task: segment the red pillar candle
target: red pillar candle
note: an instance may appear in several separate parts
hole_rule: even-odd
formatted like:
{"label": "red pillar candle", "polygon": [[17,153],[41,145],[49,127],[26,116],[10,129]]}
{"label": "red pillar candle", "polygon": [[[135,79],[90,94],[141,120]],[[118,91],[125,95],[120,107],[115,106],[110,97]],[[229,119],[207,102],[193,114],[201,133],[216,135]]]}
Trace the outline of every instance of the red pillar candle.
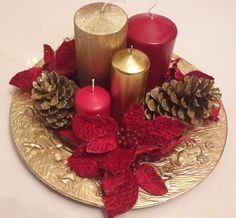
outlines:
{"label": "red pillar candle", "polygon": [[75,99],[75,103],[76,113],[81,116],[89,118],[96,115],[101,115],[110,116],[110,110],[111,98],[109,93],[103,88],[99,86],[95,86],[94,85],[90,86],[87,86],[80,89],[76,92]]}
{"label": "red pillar candle", "polygon": [[129,18],[128,25],[128,46],[134,45],[133,47],[142,51],[147,54],[150,60],[150,69],[148,77],[147,86],[146,91],[150,91],[154,87],[163,83],[165,78],[165,75],[168,70],[177,34],[177,27],[172,21],[165,17],[160,15],[148,13],[139,14]]}

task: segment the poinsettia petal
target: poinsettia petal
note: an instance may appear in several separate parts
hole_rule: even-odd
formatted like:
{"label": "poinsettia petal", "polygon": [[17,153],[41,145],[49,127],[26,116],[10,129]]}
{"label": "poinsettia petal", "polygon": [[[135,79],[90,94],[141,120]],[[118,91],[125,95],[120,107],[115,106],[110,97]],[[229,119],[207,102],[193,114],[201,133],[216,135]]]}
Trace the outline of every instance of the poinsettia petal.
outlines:
{"label": "poinsettia petal", "polygon": [[71,170],[75,172],[78,176],[86,178],[94,178],[98,177],[102,175],[102,171],[100,167],[99,169],[98,161],[97,163],[96,159],[89,157],[85,157],[75,158],[70,157],[68,160],[68,165]]}
{"label": "poinsettia petal", "polygon": [[54,51],[50,45],[46,44],[43,45],[44,51],[44,61],[45,63],[52,62],[54,59]]}
{"label": "poinsettia petal", "polygon": [[174,79],[181,81],[184,80],[185,75],[183,74],[181,70],[177,67],[176,67],[174,75]]}
{"label": "poinsettia petal", "polygon": [[115,175],[121,173],[125,172],[130,166],[135,159],[135,150],[133,149],[126,149],[118,148],[114,150],[104,155],[104,156],[101,161],[101,167],[105,170],[110,172]]}
{"label": "poinsettia petal", "polygon": [[90,153],[95,153],[99,154],[101,153],[105,153],[109,151],[111,151],[117,148],[116,139],[113,134],[107,134],[105,135],[99,136],[95,138],[89,142],[88,143],[87,148],[87,152]]}
{"label": "poinsettia petal", "polygon": [[86,156],[86,151],[85,153],[86,147],[87,146],[82,146],[77,149],[74,152],[68,159],[68,167],[73,171],[79,176],[82,177],[91,178],[95,178],[101,176],[103,172],[99,165],[99,158]]}
{"label": "poinsettia petal", "polygon": [[162,145],[159,146],[155,149],[150,152],[146,153],[145,156],[138,157],[141,159],[143,158],[144,159],[147,161],[158,161],[162,158],[164,157],[168,157],[183,141],[188,141],[191,139],[187,136],[182,136],[176,139],[172,140],[171,140]]}
{"label": "poinsettia petal", "polygon": [[186,74],[185,76],[196,76],[200,78],[212,80],[214,80],[214,78],[213,77],[198,70],[194,70],[196,71],[192,71]]}
{"label": "poinsettia petal", "polygon": [[127,171],[121,174],[114,175],[109,172],[105,172],[105,173],[102,180],[102,188],[103,192],[107,195],[113,194],[117,191],[119,190],[120,186],[122,186],[129,178],[131,174],[131,172],[129,168]]}
{"label": "poinsettia petal", "polygon": [[163,179],[157,174],[154,168],[154,167],[149,164],[143,164],[139,166],[136,172],[136,176],[139,184],[143,189],[150,193],[154,195],[163,195],[168,192],[168,190]]}
{"label": "poinsettia petal", "polygon": [[182,133],[186,130],[190,128],[190,126],[186,123],[185,123],[179,119],[173,117],[165,116],[158,116],[157,118],[153,120],[154,125],[159,131],[161,130],[165,131],[166,128],[170,134],[172,132],[173,135],[178,135]]}
{"label": "poinsettia petal", "polygon": [[134,174],[129,170],[123,174],[119,174],[115,176],[111,174],[106,173],[102,182],[103,194],[103,201],[108,213],[108,218],[112,218],[117,215],[125,212],[132,208],[135,204],[137,200],[138,196],[138,183],[136,178]]}
{"label": "poinsettia petal", "polygon": [[73,158],[80,157],[86,157],[87,155],[86,148],[87,150],[87,146],[85,143],[81,145],[82,146],[77,147],[77,149],[73,151],[72,155],[71,156],[75,157]]}
{"label": "poinsettia petal", "polygon": [[76,64],[75,41],[73,40],[65,40],[57,50],[56,53],[56,67],[59,72],[63,72],[64,76],[75,72],[76,68]]}
{"label": "poinsettia petal", "polygon": [[136,155],[145,154],[143,153],[148,153],[156,149],[157,145],[156,147],[156,144],[140,144],[136,149]]}
{"label": "poinsettia petal", "polygon": [[75,146],[76,147],[82,144],[83,142],[82,140],[75,136],[71,128],[67,128],[69,129],[65,129],[59,130],[57,132],[59,137],[71,144]]}
{"label": "poinsettia petal", "polygon": [[33,81],[35,81],[42,72],[42,68],[36,67],[34,67],[27,70],[23,71],[22,71],[18,73],[12,78],[11,79],[9,83],[11,85],[13,85],[21,89],[30,90],[32,89],[32,85]]}
{"label": "poinsettia petal", "polygon": [[159,144],[164,144],[169,141],[180,137],[185,131],[191,129],[189,125],[176,118],[167,116],[158,116],[158,117],[151,121],[148,121],[147,127],[146,132],[147,130],[147,133],[145,137],[149,138],[152,140],[156,140],[156,143]]}
{"label": "poinsettia petal", "polygon": [[77,115],[72,120],[72,128],[75,135],[80,138],[84,141],[88,142],[99,136],[105,135],[108,134],[113,133],[115,134],[118,130],[118,125],[115,120],[109,117],[99,116],[94,117],[90,119],[89,118],[85,118]]}
{"label": "poinsettia petal", "polygon": [[169,69],[165,75],[165,81],[168,82],[169,82],[174,79],[179,80],[183,80],[184,76],[180,69],[176,66],[178,66],[178,62],[182,59],[181,58],[177,58],[173,60],[171,60],[171,65]]}
{"label": "poinsettia petal", "polygon": [[212,107],[211,114],[211,119],[214,123],[215,122],[219,120],[219,113],[221,108],[221,104],[222,105],[220,100],[217,101],[218,106],[217,106],[213,108]]}
{"label": "poinsettia petal", "polygon": [[137,130],[137,129],[145,127],[144,126],[146,121],[145,120],[144,111],[143,107],[139,104],[135,104],[130,107],[130,109],[126,112],[125,113],[123,119],[123,124],[128,128]]}
{"label": "poinsettia petal", "polygon": [[171,140],[169,135],[160,135],[162,134],[154,129],[156,128],[148,128],[148,130],[146,134],[143,134],[142,143],[143,144],[153,146],[151,145],[159,146],[164,144],[170,141]]}
{"label": "poinsettia petal", "polygon": [[160,151],[162,150],[159,148],[156,149],[150,152],[139,156],[139,157],[143,162],[147,161],[151,162],[149,161],[159,161],[162,157],[162,153]]}
{"label": "poinsettia petal", "polygon": [[170,155],[176,148],[179,145],[184,141],[190,140],[189,139],[189,137],[187,136],[183,136],[177,139],[171,140],[164,145],[162,145],[159,152],[160,152],[160,157],[165,157]]}
{"label": "poinsettia petal", "polygon": [[43,69],[45,70],[52,71],[56,69],[56,63],[54,50],[52,49],[50,45],[44,44],[44,62]]}

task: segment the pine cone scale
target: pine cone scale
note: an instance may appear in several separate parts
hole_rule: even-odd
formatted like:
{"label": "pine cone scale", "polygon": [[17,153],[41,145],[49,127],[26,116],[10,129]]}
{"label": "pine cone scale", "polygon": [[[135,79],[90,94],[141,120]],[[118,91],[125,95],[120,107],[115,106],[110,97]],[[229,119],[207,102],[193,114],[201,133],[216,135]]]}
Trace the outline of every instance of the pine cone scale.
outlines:
{"label": "pine cone scale", "polygon": [[50,103],[46,101],[42,102],[40,106],[42,110],[49,110],[50,108]]}
{"label": "pine cone scale", "polygon": [[154,100],[152,98],[150,101],[149,100],[147,105],[149,109],[149,110],[154,112],[156,109],[156,104]]}
{"label": "pine cone scale", "polygon": [[179,100],[176,93],[173,91],[170,96],[171,101],[176,104],[179,104]]}

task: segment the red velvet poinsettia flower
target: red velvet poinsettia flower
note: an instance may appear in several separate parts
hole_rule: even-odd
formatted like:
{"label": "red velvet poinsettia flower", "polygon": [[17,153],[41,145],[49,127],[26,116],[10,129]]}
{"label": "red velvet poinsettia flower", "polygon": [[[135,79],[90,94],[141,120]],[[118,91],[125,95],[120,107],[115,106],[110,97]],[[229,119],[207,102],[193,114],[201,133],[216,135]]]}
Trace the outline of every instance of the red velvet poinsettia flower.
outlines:
{"label": "red velvet poinsettia flower", "polygon": [[73,40],[68,40],[68,39],[64,41],[63,42],[55,52],[54,51],[49,45],[45,44],[44,47],[44,63],[43,68],[44,70],[55,71],[60,75],[67,76],[75,72],[76,68],[75,45],[75,41]]}
{"label": "red velvet poinsettia flower", "polygon": [[76,69],[75,47],[75,41],[73,40],[65,40],[58,49],[57,49],[55,53],[54,51],[51,47],[51,46],[45,44],[44,47],[44,65],[41,67],[33,67],[29,69],[19,72],[10,80],[9,84],[13,85],[19,88],[24,90],[29,91],[32,89],[32,85],[33,81],[35,81],[42,72],[44,70],[52,71],[56,71],[60,76],[69,76],[74,73],[75,73]]}
{"label": "red velvet poinsettia flower", "polygon": [[68,159],[68,165],[79,177],[94,178],[100,178],[102,182],[101,186],[102,188],[104,204],[108,212],[108,217],[111,218],[132,208],[136,202],[138,195],[139,186],[148,192],[154,195],[162,195],[166,193],[167,189],[163,180],[157,173],[154,167],[146,162],[157,160],[168,155],[178,146],[180,142],[187,138],[182,134],[190,127],[178,119],[165,116],[161,116],[152,121],[145,120],[143,106],[136,104],[125,113],[122,126],[118,126],[118,123],[113,119],[109,117],[97,116],[90,119],[77,116],[73,117],[72,126],[74,135],[85,143],[78,147]]}

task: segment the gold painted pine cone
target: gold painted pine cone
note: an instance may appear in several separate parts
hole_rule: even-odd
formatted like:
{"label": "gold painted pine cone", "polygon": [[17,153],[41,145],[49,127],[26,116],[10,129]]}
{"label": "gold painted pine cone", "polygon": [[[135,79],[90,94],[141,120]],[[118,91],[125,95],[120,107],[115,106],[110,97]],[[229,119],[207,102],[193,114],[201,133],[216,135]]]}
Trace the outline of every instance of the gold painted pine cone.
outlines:
{"label": "gold painted pine cone", "polygon": [[164,115],[173,116],[185,121],[193,125],[201,125],[210,118],[212,108],[216,107],[218,98],[221,98],[220,90],[218,88],[214,88],[214,80],[205,79],[194,76],[186,76],[183,81],[171,80],[170,82],[166,82],[160,87],[156,87],[146,94],[144,103],[145,115],[147,119],[153,119],[159,115]]}
{"label": "gold painted pine cone", "polygon": [[44,126],[56,129],[70,125],[71,121],[71,115],[74,114],[74,96],[77,89],[78,88],[74,81],[70,80],[63,76],[58,76],[56,72],[44,71],[37,79],[37,80],[33,82],[33,87],[31,95],[33,102],[34,107],[44,125]]}

